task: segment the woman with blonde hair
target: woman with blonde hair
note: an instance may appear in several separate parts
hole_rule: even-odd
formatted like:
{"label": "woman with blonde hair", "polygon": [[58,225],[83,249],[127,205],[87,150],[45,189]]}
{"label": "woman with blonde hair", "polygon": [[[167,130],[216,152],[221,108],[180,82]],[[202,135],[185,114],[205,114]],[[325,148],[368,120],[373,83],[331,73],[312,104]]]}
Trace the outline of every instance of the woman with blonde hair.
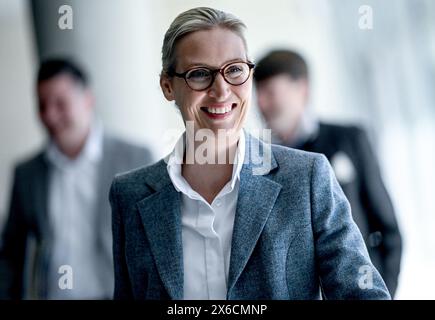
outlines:
{"label": "woman with blonde hair", "polygon": [[[243,22],[231,14],[210,8],[200,7],[183,12],[173,21],[164,38],[162,54],[163,65],[160,82],[165,99],[176,102],[188,130],[180,138],[171,154],[157,163],[116,177],[112,185],[110,194],[113,216],[113,241],[115,272],[115,299],[320,299],[322,289],[325,296],[332,299],[390,299],[389,294],[382,279],[370,261],[361,235],[351,217],[349,205],[333,174],[328,162],[324,156],[263,143],[244,131],[243,127],[250,104],[254,63],[249,60]],[[205,136],[209,143],[205,149],[201,142]],[[257,170],[260,164],[264,170]]]}

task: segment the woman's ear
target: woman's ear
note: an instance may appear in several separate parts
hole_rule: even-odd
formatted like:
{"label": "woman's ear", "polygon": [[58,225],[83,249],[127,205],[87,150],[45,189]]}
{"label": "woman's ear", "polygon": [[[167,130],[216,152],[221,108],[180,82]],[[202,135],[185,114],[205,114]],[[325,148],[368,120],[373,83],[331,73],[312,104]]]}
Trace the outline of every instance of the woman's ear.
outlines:
{"label": "woman's ear", "polygon": [[162,90],[165,97],[168,101],[172,101],[175,100],[174,91],[173,92],[172,82],[172,78],[164,74],[163,73],[160,77],[160,85]]}

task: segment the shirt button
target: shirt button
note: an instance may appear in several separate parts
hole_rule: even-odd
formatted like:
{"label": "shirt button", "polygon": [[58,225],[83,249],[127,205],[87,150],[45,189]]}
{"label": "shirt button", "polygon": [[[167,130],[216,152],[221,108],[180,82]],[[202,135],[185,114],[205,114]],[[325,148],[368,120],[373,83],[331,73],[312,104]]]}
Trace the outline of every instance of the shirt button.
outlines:
{"label": "shirt button", "polygon": [[217,207],[220,207],[222,203],[223,202],[219,199],[217,199],[215,204],[216,204]]}

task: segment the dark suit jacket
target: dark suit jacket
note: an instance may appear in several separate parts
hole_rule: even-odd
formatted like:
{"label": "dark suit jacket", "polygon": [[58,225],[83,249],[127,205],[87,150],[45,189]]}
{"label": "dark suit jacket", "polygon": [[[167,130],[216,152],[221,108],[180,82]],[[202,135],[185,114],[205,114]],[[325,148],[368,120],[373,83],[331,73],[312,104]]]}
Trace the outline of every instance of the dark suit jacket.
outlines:
{"label": "dark suit jacket", "polygon": [[[47,210],[48,206],[48,178],[50,167],[43,151],[33,158],[17,166],[15,170],[8,218],[3,232],[0,253],[0,299],[20,299],[24,298],[37,299],[46,297],[46,275],[50,254],[50,249],[52,242],[52,234]],[[99,176],[97,205],[98,227],[95,238],[98,257],[101,264],[101,276],[106,279],[106,284],[109,291],[113,291],[113,262],[110,206],[107,197],[111,181],[116,174],[139,166],[151,161],[150,153],[146,149],[129,144],[113,137],[103,136],[103,154]]]}
{"label": "dark suit jacket", "polygon": [[[271,150],[261,142],[246,134],[245,160],[240,175],[240,185],[233,231],[227,293],[227,299],[319,299],[321,286],[326,297],[332,299],[389,299],[390,295],[380,275],[371,263],[360,232],[351,217],[349,204],[336,180],[325,156],[273,145]],[[162,160],[151,166],[140,168],[116,177],[110,191],[112,210],[114,263],[115,269],[115,290],[114,295],[116,299],[183,299],[183,283],[184,279],[181,225],[181,195],[174,187],[169,177],[166,162]]]}
{"label": "dark suit jacket", "polygon": [[[396,290],[400,268],[402,247],[402,242],[392,203],[382,180],[378,163],[364,131],[358,127],[327,124],[321,122],[318,131],[307,142],[297,147],[303,150],[321,153],[325,154],[331,163],[341,186],[350,203],[354,220],[359,227],[366,243],[372,261],[381,274],[393,296]],[[344,173],[344,175],[352,175],[348,178],[340,178],[343,174],[337,171],[348,169],[340,167],[340,157],[347,157],[354,173]]]}

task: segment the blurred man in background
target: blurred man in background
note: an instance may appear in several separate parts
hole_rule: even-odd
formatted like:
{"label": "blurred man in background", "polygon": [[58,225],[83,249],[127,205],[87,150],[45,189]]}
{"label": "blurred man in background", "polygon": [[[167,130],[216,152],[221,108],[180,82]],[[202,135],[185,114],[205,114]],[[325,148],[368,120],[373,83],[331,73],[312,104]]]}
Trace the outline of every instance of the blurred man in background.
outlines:
{"label": "blurred man in background", "polygon": [[37,94],[39,101],[39,117],[49,136],[49,141],[45,149],[32,158],[18,165],[15,172],[8,220],[2,235],[0,251],[0,299],[100,299],[111,298],[113,293],[113,272],[111,226],[111,216],[108,198],[110,184],[115,174],[152,162],[149,150],[125,142],[107,134],[94,114],[94,101],[85,73],[73,62],[63,59],[53,59],[41,63],[37,79]]}
{"label": "blurred man in background", "polygon": [[298,53],[285,50],[278,50],[270,53],[258,62],[254,75],[257,89],[257,97],[260,110],[268,126],[272,131],[273,143],[279,144],[308,151],[316,152],[325,154],[331,163],[337,178],[351,205],[353,218],[359,227],[366,243],[372,261],[380,272],[392,296],[396,292],[400,267],[402,247],[401,238],[392,204],[381,177],[379,166],[365,133],[362,129],[354,126],[342,126],[329,124],[318,121],[308,105],[309,97],[309,74],[306,62]]}

